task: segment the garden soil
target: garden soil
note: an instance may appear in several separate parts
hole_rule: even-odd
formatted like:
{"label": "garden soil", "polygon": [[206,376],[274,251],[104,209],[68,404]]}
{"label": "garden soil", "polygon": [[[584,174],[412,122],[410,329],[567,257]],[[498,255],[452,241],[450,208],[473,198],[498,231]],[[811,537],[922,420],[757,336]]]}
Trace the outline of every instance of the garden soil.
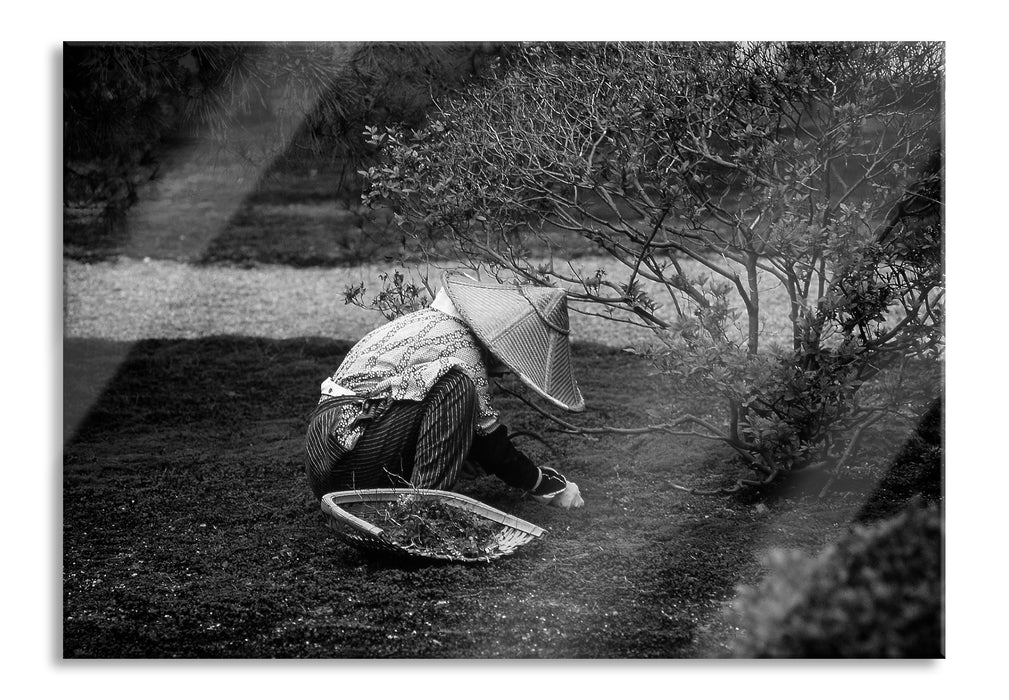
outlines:
{"label": "garden soil", "polygon": [[[817,499],[814,489],[758,499],[696,497],[677,490],[673,485],[708,486],[738,475],[724,449],[693,439],[656,436],[578,436],[561,433],[517,399],[504,395],[499,406],[513,431],[534,431],[546,441],[516,438],[535,459],[561,469],[582,488],[587,507],[570,512],[542,506],[488,476],[463,481],[459,491],[546,528],[546,537],[509,557],[487,564],[413,564],[368,556],[333,537],[302,473],[303,437],[318,383],[340,362],[349,341],[318,338],[274,339],[222,336],[196,339],[153,339],[135,343],[67,338],[64,344],[64,401],[87,416],[63,449],[63,652],[66,657],[340,657],[457,658],[706,657],[726,655],[736,629],[726,612],[738,585],[755,582],[764,572],[762,557],[773,546],[815,552],[844,532],[873,489],[872,481],[841,485]],[[583,425],[642,425],[675,400],[647,363],[617,349],[582,344],[575,347],[578,374],[591,409],[581,416]],[[114,361],[119,369],[91,406],[93,368]]]}

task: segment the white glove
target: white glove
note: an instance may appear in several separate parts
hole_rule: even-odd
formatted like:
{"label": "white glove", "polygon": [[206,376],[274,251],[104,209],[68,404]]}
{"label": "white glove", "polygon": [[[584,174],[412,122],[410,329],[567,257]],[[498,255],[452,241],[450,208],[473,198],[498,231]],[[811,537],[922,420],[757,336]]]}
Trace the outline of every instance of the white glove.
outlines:
{"label": "white glove", "polygon": [[539,503],[548,504],[567,509],[574,507],[581,507],[584,503],[577,485],[573,482],[568,481],[565,477],[556,470],[550,467],[539,467],[540,476],[532,492],[532,497]]}
{"label": "white glove", "polygon": [[584,501],[580,494],[580,491],[576,483],[569,481],[563,491],[552,498],[548,504],[566,509],[573,508],[578,508],[584,506]]}

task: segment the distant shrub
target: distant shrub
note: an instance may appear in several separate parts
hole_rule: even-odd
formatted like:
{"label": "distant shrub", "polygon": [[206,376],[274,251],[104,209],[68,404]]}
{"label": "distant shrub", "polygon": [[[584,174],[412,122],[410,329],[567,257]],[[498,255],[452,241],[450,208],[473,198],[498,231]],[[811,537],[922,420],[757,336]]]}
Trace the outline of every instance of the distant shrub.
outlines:
{"label": "distant shrub", "polygon": [[736,657],[780,658],[934,658],[943,656],[942,515],[937,507],[914,505],[895,517],[870,526],[854,526],[849,535],[814,558],[793,551],[775,550],[770,556],[773,572],[760,585],[743,588],[733,607],[743,634],[732,649]]}

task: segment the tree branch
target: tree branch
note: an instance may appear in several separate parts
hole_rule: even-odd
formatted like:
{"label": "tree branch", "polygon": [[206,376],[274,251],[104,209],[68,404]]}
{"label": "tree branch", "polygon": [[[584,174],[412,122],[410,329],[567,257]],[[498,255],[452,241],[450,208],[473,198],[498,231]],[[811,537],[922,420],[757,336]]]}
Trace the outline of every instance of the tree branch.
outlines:
{"label": "tree branch", "polygon": [[[518,399],[541,415],[562,427],[562,432],[585,435],[604,434],[635,435],[654,433],[664,433],[673,435],[690,436],[729,443],[733,442],[730,438],[719,434],[718,428],[705,420],[689,415],[682,416],[668,423],[649,425],[632,428],[623,428],[610,426],[592,427],[578,426],[562,419],[544,410],[519,393],[511,390],[497,382],[497,387],[504,392]],[[677,426],[691,423],[698,425],[706,429],[710,433],[702,433],[694,431],[674,431]]]}

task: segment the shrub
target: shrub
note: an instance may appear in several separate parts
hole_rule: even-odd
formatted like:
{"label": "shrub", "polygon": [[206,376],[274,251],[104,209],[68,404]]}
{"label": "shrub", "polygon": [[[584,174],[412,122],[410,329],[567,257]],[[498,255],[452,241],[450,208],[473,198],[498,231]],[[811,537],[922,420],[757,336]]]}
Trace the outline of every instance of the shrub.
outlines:
{"label": "shrub", "polygon": [[[607,44],[528,45],[498,62],[495,76],[440,104],[438,113],[422,128],[370,128],[382,160],[367,170],[366,202],[387,204],[421,247],[436,255],[447,240],[465,265],[525,283],[565,287],[575,310],[653,329],[658,343],[651,355],[682,390],[725,398],[720,417],[673,414],[660,429],[719,439],[737,451],[761,483],[812,465],[843,462],[865,429],[887,412],[909,419],[906,358],[930,360],[924,384],[934,379],[942,356],[941,189],[941,93],[944,54],[939,44]],[[581,269],[557,239],[581,238],[612,259],[615,271]],[[769,308],[762,297],[770,282],[786,291],[788,304]],[[785,337],[770,336],[767,321],[788,327]]]}
{"label": "shrub", "polygon": [[938,507],[913,505],[897,516],[870,526],[854,526],[847,536],[815,557],[777,549],[768,556],[772,572],[761,584],[741,589],[733,607],[742,633],[733,649],[734,656],[747,657],[803,658],[934,658],[943,656],[944,595],[942,546],[943,538],[942,516]]}

